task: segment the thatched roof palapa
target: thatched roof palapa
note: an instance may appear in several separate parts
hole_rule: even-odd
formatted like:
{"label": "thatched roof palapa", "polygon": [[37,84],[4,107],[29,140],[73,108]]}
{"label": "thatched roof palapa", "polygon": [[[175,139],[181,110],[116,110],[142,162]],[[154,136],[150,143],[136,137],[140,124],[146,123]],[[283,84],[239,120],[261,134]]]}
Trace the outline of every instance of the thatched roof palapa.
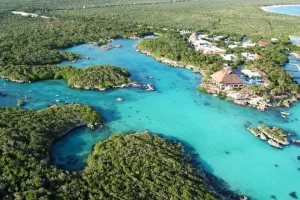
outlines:
{"label": "thatched roof palapa", "polygon": [[232,84],[243,84],[243,81],[234,73],[230,67],[227,67],[222,70],[218,72],[217,72],[211,76],[213,79],[219,83]]}

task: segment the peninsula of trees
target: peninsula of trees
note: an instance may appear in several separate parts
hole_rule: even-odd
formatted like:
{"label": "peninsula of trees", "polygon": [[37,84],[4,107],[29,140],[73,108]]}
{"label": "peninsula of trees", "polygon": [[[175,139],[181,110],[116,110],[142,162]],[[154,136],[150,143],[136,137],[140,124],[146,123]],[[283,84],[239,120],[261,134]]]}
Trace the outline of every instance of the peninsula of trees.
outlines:
{"label": "peninsula of trees", "polygon": [[89,67],[81,69],[73,67],[68,66],[60,66],[40,65],[36,66],[18,65],[9,65],[7,66],[0,66],[0,77],[7,79],[11,81],[23,83],[26,82],[36,81],[50,79],[64,79],[68,81],[68,85],[71,87],[89,89],[100,89],[109,88],[117,86],[126,85],[131,82],[130,73],[123,68],[107,65],[102,65]]}

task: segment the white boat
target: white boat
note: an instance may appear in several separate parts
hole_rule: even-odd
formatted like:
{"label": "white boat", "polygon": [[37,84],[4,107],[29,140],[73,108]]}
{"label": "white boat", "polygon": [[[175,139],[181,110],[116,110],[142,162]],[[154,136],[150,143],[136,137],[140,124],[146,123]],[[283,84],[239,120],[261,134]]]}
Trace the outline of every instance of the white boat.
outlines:
{"label": "white boat", "polygon": [[123,101],[124,100],[120,97],[119,97],[115,100],[119,102]]}
{"label": "white boat", "polygon": [[290,116],[290,113],[286,112],[281,112],[280,111],[281,115]]}

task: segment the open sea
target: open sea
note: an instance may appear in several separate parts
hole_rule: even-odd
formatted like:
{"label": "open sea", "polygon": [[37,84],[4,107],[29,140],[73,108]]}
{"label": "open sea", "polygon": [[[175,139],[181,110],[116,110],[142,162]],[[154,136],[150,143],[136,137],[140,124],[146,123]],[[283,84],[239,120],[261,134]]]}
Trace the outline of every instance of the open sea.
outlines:
{"label": "open sea", "polygon": [[[201,75],[193,73],[189,70],[171,67],[158,62],[154,59],[136,51],[135,46],[139,41],[119,39],[111,43],[113,47],[119,43],[122,47],[105,51],[96,46],[86,44],[72,47],[66,50],[90,57],[90,59],[80,59],[76,63],[64,62],[60,65],[70,65],[80,68],[100,64],[110,64],[126,68],[132,75],[132,80],[143,84],[152,83],[155,87],[155,91],[149,92],[134,88],[116,89],[102,92],[73,89],[68,87],[67,82],[63,80],[54,80],[44,81],[28,84],[17,84],[0,79],[0,90],[8,94],[6,97],[0,97],[0,106],[17,106],[17,100],[22,97],[27,96],[25,109],[41,109],[57,100],[84,104],[88,104],[101,113],[104,123],[104,128],[91,131],[86,128],[78,128],[54,142],[52,149],[52,158],[53,164],[63,169],[72,170],[82,169],[86,165],[87,157],[91,152],[94,144],[116,133],[148,130],[153,133],[158,133],[169,139],[176,139],[193,148],[193,152],[197,153],[202,166],[206,171],[223,180],[230,190],[237,191],[254,199],[266,200],[271,199],[286,200],[300,198],[300,146],[291,145],[281,150],[274,149],[247,131],[248,126],[255,127],[261,123],[282,128],[290,132],[298,134],[300,139],[300,103],[289,109],[275,109],[265,112],[261,112],[249,107],[241,107],[207,94],[197,91],[197,86],[201,81]],[[280,111],[287,111],[292,114],[284,120],[280,115]],[[288,71],[297,69],[287,65]],[[123,98],[122,103],[115,100],[119,97]],[[72,162],[68,161],[70,157],[76,157]],[[299,61],[294,60],[290,62],[300,64]]]}

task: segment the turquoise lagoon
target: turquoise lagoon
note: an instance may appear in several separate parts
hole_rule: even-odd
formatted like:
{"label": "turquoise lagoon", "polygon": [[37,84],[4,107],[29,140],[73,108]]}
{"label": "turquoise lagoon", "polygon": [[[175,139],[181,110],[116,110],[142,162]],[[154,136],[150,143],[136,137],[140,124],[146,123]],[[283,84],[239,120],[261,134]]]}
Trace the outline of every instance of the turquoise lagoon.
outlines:
{"label": "turquoise lagoon", "polygon": [[[296,146],[290,146],[281,151],[271,147],[253,136],[246,129],[249,125],[254,127],[263,122],[270,125],[278,126],[287,130],[300,134],[300,103],[288,110],[292,115],[286,119],[282,119],[279,113],[280,109],[263,112],[247,107],[241,107],[209,95],[197,91],[196,86],[201,80],[201,76],[185,69],[170,67],[136,51],[134,47],[138,41],[130,40],[116,40],[112,45],[121,44],[123,48],[106,51],[92,45],[87,45],[74,46],[66,51],[79,53],[83,56],[89,56],[90,60],[84,59],[80,60],[75,63],[65,62],[61,65],[71,65],[81,68],[97,64],[110,64],[123,67],[132,73],[132,79],[144,84],[152,83],[157,90],[153,92],[147,92],[140,89],[117,89],[103,92],[97,91],[89,91],[72,89],[68,87],[66,81],[60,80],[51,80],[28,84],[17,84],[0,80],[0,89],[9,95],[4,98],[0,98],[0,106],[16,106],[17,99],[25,95],[32,97],[27,100],[26,109],[36,109],[45,108],[48,104],[57,100],[86,104],[93,106],[96,110],[101,112],[104,122],[104,128],[91,131],[85,128],[76,129],[58,140],[53,144],[52,155],[53,163],[65,169],[73,170],[80,169],[85,166],[88,154],[90,154],[95,143],[106,138],[115,133],[150,130],[151,132],[160,134],[167,138],[179,140],[193,148],[193,152],[197,153],[200,161],[205,170],[222,179],[227,183],[231,190],[237,191],[257,199],[271,199],[272,195],[284,200],[292,199],[290,193],[295,192],[300,199],[300,162],[297,158],[300,154],[300,148]],[[67,162],[69,156],[75,157],[75,161]],[[119,96],[125,100],[121,102],[115,101]],[[150,75],[154,79],[149,79]]]}
{"label": "turquoise lagoon", "polygon": [[300,16],[300,5],[277,5],[275,6],[267,6],[262,8],[263,10],[274,13],[283,14],[294,16]]}

